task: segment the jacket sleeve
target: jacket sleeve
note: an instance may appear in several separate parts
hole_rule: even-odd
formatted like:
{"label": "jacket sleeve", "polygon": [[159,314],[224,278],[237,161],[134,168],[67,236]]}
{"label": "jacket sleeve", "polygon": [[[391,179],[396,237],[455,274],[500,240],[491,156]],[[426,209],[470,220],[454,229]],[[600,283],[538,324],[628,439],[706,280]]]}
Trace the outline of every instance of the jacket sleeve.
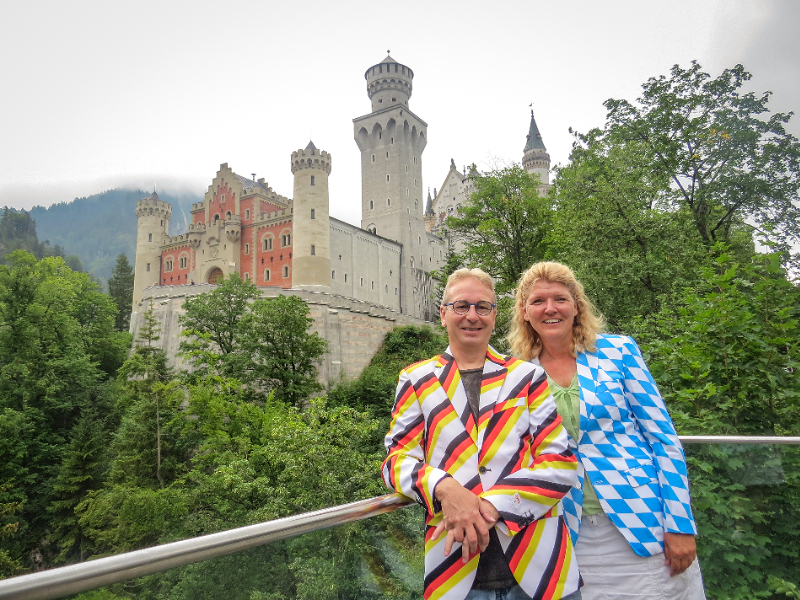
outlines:
{"label": "jacket sleeve", "polygon": [[675,428],[659,390],[643,359],[640,349],[632,338],[624,337],[622,352],[623,362],[623,380],[626,398],[642,433],[653,451],[665,518],[665,531],[697,535],[697,528],[691,510],[687,467],[684,453]]}
{"label": "jacket sleeve", "polygon": [[577,483],[577,460],[569,448],[568,437],[551,395],[544,370],[536,365],[527,393],[527,408],[529,419],[528,435],[522,441],[516,462],[505,469],[503,474],[491,488],[480,495],[496,507],[502,518],[497,527],[507,528],[506,533],[512,535],[520,531],[527,525],[540,518],[560,514],[558,503]]}
{"label": "jacket sleeve", "polygon": [[389,432],[385,438],[387,457],[382,464],[382,474],[385,484],[390,488],[417,501],[432,515],[440,510],[439,503],[434,501],[433,493],[438,482],[449,475],[444,470],[433,467],[425,462],[424,442],[425,418],[410,376],[405,370],[400,374]]}

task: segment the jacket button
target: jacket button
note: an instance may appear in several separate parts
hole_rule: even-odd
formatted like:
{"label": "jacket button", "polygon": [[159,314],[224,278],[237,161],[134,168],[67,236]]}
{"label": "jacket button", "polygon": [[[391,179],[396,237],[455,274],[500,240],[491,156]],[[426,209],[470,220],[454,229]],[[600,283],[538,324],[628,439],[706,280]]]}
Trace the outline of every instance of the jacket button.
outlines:
{"label": "jacket button", "polygon": [[480,474],[484,474],[488,471],[487,470],[485,466],[480,466],[479,468],[479,472]]}

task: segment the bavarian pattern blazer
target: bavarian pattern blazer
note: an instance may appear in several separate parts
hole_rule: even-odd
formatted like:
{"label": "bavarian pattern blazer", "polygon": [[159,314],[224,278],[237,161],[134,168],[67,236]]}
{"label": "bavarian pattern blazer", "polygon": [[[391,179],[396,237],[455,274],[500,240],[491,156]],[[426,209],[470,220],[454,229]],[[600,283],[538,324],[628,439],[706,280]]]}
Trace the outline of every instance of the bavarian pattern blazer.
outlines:
{"label": "bavarian pattern blazer", "polygon": [[386,485],[420,503],[426,510],[424,599],[429,600],[463,600],[472,588],[480,553],[464,564],[459,544],[455,544],[449,556],[444,556],[445,534],[434,541],[430,536],[443,517],[439,503],[432,497],[437,483],[450,475],[469,490],[495,505],[502,518],[495,526],[513,574],[525,592],[534,599],[558,599],[577,590],[581,582],[559,500],[575,485],[577,461],[568,447],[568,437],[555,408],[543,369],[537,365],[502,356],[489,347],[484,364],[478,423],[474,421],[457,365],[449,349],[443,354],[407,367],[400,375],[390,429],[385,440],[388,455],[381,468]]}
{"label": "bavarian pattern blazer", "polygon": [[579,457],[578,484],[562,501],[573,540],[577,544],[582,510],[584,471],[588,475],[604,511],[639,556],[651,556],[663,552],[664,531],[697,535],[697,530],[691,510],[686,462],[682,447],[664,402],[633,338],[617,335],[599,334],[596,352],[582,352],[577,354],[577,372],[581,399],[579,440],[569,439],[571,449]]}

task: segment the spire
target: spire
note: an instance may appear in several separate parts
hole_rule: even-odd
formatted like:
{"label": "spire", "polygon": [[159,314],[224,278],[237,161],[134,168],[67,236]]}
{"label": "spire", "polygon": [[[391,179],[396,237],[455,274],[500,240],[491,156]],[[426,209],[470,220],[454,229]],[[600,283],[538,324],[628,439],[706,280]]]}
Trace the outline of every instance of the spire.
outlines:
{"label": "spire", "polygon": [[426,215],[430,215],[434,214],[432,206],[432,199],[430,191],[430,188],[428,188],[428,193],[425,212]]}
{"label": "spire", "polygon": [[531,119],[529,133],[527,136],[527,142],[524,149],[524,153],[530,150],[542,150],[546,151],[546,148],[543,142],[542,137],[535,120],[533,110],[531,110]]}
{"label": "spire", "polygon": [[316,148],[312,141],[309,141],[309,143],[305,149],[306,150],[310,150],[311,152],[311,154],[315,154],[316,150]]}

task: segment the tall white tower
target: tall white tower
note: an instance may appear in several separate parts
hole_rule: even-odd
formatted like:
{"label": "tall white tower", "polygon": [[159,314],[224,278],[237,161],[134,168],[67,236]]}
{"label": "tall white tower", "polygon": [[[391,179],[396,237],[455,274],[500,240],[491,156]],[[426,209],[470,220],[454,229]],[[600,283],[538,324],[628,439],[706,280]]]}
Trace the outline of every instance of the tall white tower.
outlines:
{"label": "tall white tower", "polygon": [[293,152],[291,156],[291,169],[294,176],[293,221],[293,233],[294,237],[292,267],[292,287],[325,291],[329,291],[331,278],[330,245],[329,200],[328,177],[331,171],[331,157],[328,152],[317,150],[312,141],[305,149]]}
{"label": "tall white tower", "polygon": [[412,92],[413,71],[388,56],[381,62],[366,70],[367,92],[372,104],[372,113],[354,119],[354,136],[361,153],[362,189],[362,228],[403,244],[403,255],[401,275],[401,310],[415,316],[424,317],[429,300],[425,283],[427,271],[424,261],[426,239],[421,158],[427,142],[427,124],[410,111],[408,102]]}
{"label": "tall white tower", "polygon": [[550,187],[549,181],[550,157],[546,150],[542,137],[535,120],[533,110],[531,110],[531,118],[530,125],[522,161],[524,169],[529,173],[539,175],[540,180],[539,193],[540,197],[546,195]]}
{"label": "tall white tower", "polygon": [[168,202],[162,201],[155,191],[149,196],[136,203],[137,227],[136,256],[135,262],[133,302],[134,311],[141,300],[143,291],[148,286],[161,283],[161,247],[168,237],[168,229],[172,208]]}

